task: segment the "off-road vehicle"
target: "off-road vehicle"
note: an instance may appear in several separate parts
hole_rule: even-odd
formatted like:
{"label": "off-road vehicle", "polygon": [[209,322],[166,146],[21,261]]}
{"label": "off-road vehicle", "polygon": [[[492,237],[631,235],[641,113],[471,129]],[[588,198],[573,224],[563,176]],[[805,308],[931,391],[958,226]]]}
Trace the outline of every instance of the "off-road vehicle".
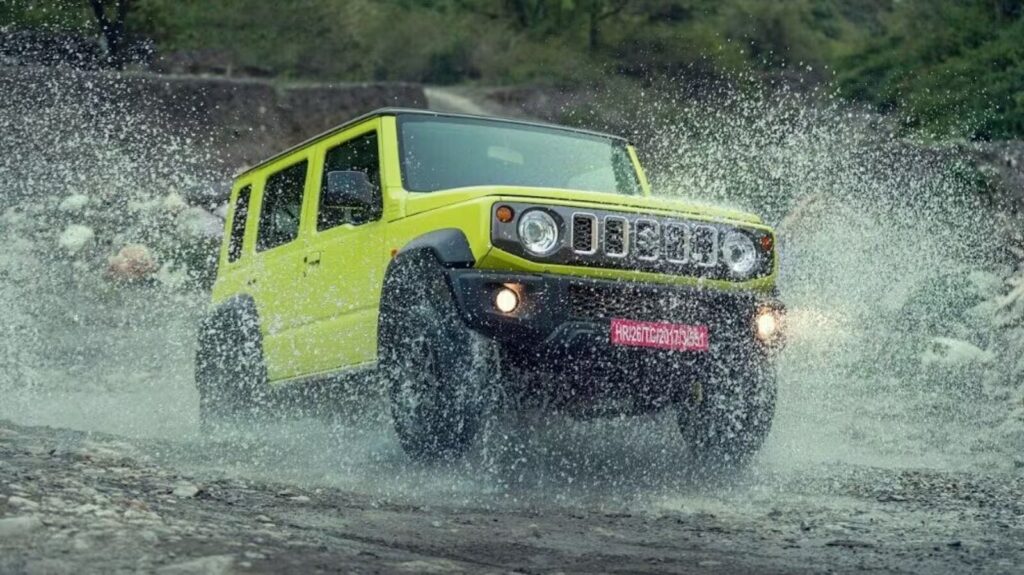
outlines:
{"label": "off-road vehicle", "polygon": [[639,413],[675,408],[684,440],[700,460],[744,462],[759,448],[771,425],[776,391],[772,351],[780,339],[781,306],[774,295],[777,264],[773,231],[753,215],[653,196],[633,146],[621,137],[532,122],[381,108],[279,154],[240,174],[233,187],[211,310],[200,331],[196,373],[203,419],[210,420],[257,409],[269,391],[359,373],[363,386],[385,386],[398,439],[409,456],[422,459],[458,456],[471,444],[485,414],[497,409],[546,408],[579,415]]}

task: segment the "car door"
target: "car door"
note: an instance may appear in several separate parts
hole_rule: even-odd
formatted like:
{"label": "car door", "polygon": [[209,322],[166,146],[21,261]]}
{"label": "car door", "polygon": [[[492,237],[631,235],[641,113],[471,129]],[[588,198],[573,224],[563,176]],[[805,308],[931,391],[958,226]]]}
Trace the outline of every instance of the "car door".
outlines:
{"label": "car door", "polygon": [[[321,373],[370,363],[376,358],[377,309],[387,259],[383,254],[384,229],[381,185],[379,120],[372,120],[326,141],[320,146],[316,159],[314,199],[315,225],[311,231],[305,261],[305,289],[314,315],[312,323],[304,329],[304,340],[310,344],[308,363]],[[364,172],[373,188],[375,205],[370,210],[330,205],[327,199],[327,174],[333,171]]]}
{"label": "car door", "polygon": [[299,328],[309,322],[309,303],[298,288],[303,278],[306,243],[302,230],[304,205],[310,162],[308,157],[294,156],[270,167],[261,192],[255,244],[255,255],[250,283],[260,316],[264,356],[269,378],[273,381],[294,377],[309,370],[304,364]]}

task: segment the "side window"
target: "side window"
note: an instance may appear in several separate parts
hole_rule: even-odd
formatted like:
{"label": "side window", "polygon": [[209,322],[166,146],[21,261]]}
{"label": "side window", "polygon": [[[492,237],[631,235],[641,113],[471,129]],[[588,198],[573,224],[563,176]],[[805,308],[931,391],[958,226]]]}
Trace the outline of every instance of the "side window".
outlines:
{"label": "side window", "polygon": [[[381,201],[380,180],[380,170],[377,133],[372,132],[343,143],[327,151],[321,180],[320,203],[318,207],[317,226],[318,231],[326,230],[345,223],[362,224],[379,217]],[[371,210],[349,207],[326,205],[328,173],[335,171],[355,171],[365,173],[374,191],[377,209]]]}
{"label": "side window", "polygon": [[303,195],[308,161],[302,162],[271,175],[267,179],[264,189],[256,246],[257,251],[262,251],[282,245],[295,239],[298,235]]}
{"label": "side window", "polygon": [[228,249],[228,261],[232,262],[236,261],[241,257],[251,192],[251,185],[247,185],[239,191],[234,207],[231,226]]}

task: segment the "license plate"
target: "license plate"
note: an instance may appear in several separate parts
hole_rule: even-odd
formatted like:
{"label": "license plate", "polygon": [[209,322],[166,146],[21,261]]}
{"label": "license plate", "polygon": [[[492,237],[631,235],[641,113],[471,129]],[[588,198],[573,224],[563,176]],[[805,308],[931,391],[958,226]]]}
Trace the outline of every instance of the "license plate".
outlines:
{"label": "license plate", "polygon": [[706,352],[709,348],[709,333],[707,325],[696,325],[678,324],[663,322],[647,322],[616,318],[611,321],[610,337],[613,345],[654,348],[681,351],[691,351]]}

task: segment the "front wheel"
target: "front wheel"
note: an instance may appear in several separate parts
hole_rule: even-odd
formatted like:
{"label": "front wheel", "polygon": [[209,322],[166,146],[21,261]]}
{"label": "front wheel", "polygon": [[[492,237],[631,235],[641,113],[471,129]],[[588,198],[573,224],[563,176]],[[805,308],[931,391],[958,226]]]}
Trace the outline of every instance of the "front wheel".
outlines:
{"label": "front wheel", "polygon": [[727,356],[712,367],[704,380],[694,385],[680,401],[678,419],[680,431],[695,460],[699,469],[707,471],[723,471],[741,469],[747,465],[761,448],[770,431],[775,409],[777,387],[775,370],[770,360],[758,351],[753,349],[748,352]]}
{"label": "front wheel", "polygon": [[413,459],[426,461],[455,458],[464,454],[477,434],[488,407],[493,405],[497,374],[497,355],[494,343],[466,326],[460,317],[444,269],[431,254],[410,254],[395,260],[385,282],[381,304],[380,337],[381,366],[387,382],[394,427],[403,450]]}

